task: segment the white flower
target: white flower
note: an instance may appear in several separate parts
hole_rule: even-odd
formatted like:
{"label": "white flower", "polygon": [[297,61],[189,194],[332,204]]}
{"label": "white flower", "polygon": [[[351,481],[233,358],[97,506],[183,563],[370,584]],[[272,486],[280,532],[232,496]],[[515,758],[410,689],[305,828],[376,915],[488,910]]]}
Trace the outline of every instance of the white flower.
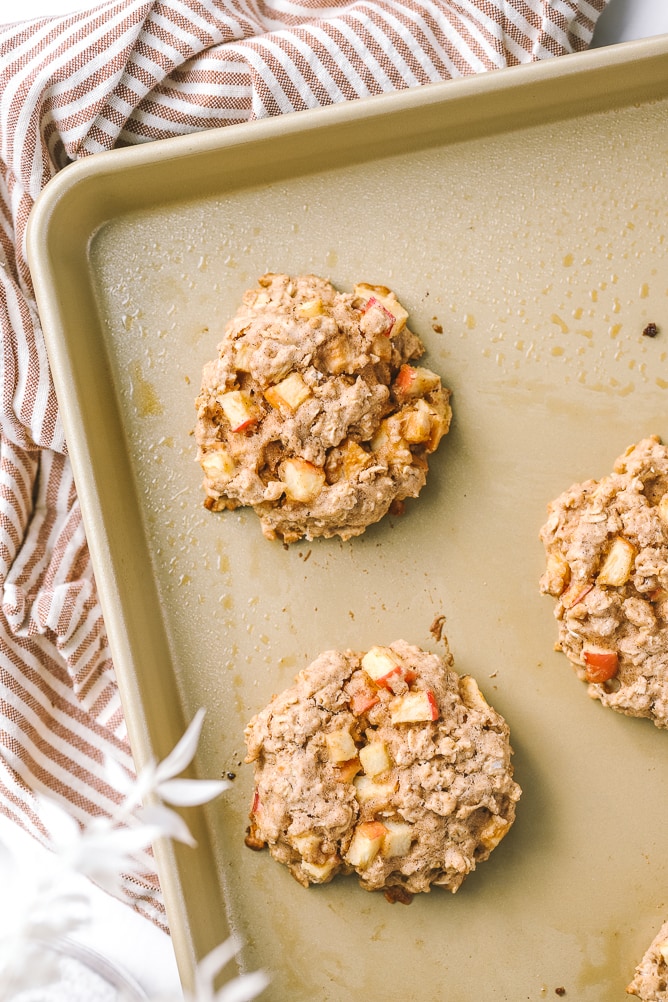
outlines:
{"label": "white flower", "polygon": [[[124,797],[109,817],[98,818],[81,827],[59,803],[42,793],[35,793],[38,814],[50,833],[55,853],[48,872],[19,866],[0,843],[0,886],[3,892],[0,913],[0,1002],[8,1002],[19,990],[47,985],[56,977],[54,954],[43,946],[68,934],[87,920],[91,904],[86,889],[86,877],[117,895],[126,876],[146,870],[152,863],[147,856],[142,864],[140,857],[158,837],[174,839],[196,845],[184,819],[171,806],[187,807],[205,804],[230,787],[228,781],[176,778],[190,765],[197,749],[205,712],[201,708],[171,753],[161,763],[150,762],[133,781],[118,765],[108,764],[113,783]],[[214,978],[239,949],[237,941],[231,939],[208,955],[197,968],[196,992],[191,1002],[247,1002],[265,988],[267,980],[262,973],[240,975],[218,992],[214,988]]]}
{"label": "white flower", "polygon": [[[242,945],[236,936],[232,936],[216,947],[200,961],[195,970],[195,978],[194,991],[184,993],[183,1002],[249,1002],[262,993],[269,983],[269,977],[262,971],[238,975],[221,988],[216,991],[215,983],[217,976],[239,951]],[[168,1000],[155,998],[150,1002],[168,1002]]]}

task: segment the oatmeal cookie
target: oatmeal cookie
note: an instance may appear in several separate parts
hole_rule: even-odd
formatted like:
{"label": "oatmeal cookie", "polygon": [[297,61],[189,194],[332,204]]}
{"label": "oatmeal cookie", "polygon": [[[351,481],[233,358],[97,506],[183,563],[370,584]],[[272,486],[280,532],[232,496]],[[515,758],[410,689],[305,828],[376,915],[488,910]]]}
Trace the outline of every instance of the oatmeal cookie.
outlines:
{"label": "oatmeal cookie", "polygon": [[548,505],[548,520],[539,532],[546,551],[546,569],[540,581],[541,592],[555,597],[559,636],[558,648],[566,654],[580,679],[588,684],[588,694],[608,707],[630,716],[649,718],[658,728],[668,728],[668,450],[655,435],[632,446],[616,460],[611,476],[575,484]]}
{"label": "oatmeal cookie", "polygon": [[313,275],[267,274],[260,278],[258,287],[247,291],[237,313],[226,326],[216,359],[205,365],[197,403],[196,440],[204,476],[205,506],[213,511],[251,505],[258,514],[265,537],[292,542],[301,538],[357,536],[409,497],[416,497],[425,484],[429,457],[450,425],[449,393],[436,373],[412,363],[425,351],[421,342],[406,326],[407,312],[388,288],[359,284],[350,295],[338,292],[328,281]]}
{"label": "oatmeal cookie", "polygon": [[513,779],[508,725],[487,702],[472,677],[456,674],[450,652],[437,657],[401,640],[363,652],[326,651],[296,677],[295,684],[273,699],[246,727],[247,763],[255,763],[255,786],[247,844],[254,849],[267,847],[272,856],[285,865],[302,885],[327,883],[337,874],[356,873],[363,889],[384,891],[389,900],[409,902],[414,894],[429,891],[433,885],[455,892],[477,864],[486,859],[512,826],[521,789]]}
{"label": "oatmeal cookie", "polygon": [[668,1002],[668,922],[666,922],[648,948],[640,963],[636,968],[632,982],[625,988],[628,994],[636,996],[644,1002]]}

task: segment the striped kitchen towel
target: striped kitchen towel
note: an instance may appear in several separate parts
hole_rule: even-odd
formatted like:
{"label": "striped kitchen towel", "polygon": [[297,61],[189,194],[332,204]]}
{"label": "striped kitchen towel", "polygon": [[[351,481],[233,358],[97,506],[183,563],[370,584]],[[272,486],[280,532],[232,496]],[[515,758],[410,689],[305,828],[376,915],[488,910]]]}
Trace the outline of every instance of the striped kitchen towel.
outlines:
{"label": "striped kitchen towel", "polygon": [[[0,561],[0,810],[48,845],[50,838],[31,791],[50,790],[82,821],[107,813],[119,798],[106,763],[111,759],[133,769],[108,645],[25,256],[26,223],[32,204],[48,180],[67,163],[103,150],[338,102],[586,49],[606,0],[229,0],[109,0],[90,11],[0,27]],[[127,901],[165,927],[157,877],[147,856],[145,877],[126,880]]]}

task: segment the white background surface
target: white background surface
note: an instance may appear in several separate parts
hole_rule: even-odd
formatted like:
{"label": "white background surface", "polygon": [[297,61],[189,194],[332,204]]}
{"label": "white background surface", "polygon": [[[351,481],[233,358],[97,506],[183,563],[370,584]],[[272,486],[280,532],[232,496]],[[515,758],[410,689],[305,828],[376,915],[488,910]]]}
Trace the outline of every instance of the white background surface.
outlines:
{"label": "white background surface", "polygon": [[[178,976],[169,938],[145,919],[132,912],[130,908],[91,887],[94,905],[94,919],[79,939],[114,963],[119,964],[134,977],[149,995],[178,994]],[[668,32],[668,0],[609,0],[609,5],[599,20],[594,40],[594,45],[601,46]],[[49,15],[63,14],[96,6],[75,0],[0,0],[0,24]],[[16,854],[31,865],[49,867],[49,855],[13,825],[0,816],[0,840],[10,846]]]}

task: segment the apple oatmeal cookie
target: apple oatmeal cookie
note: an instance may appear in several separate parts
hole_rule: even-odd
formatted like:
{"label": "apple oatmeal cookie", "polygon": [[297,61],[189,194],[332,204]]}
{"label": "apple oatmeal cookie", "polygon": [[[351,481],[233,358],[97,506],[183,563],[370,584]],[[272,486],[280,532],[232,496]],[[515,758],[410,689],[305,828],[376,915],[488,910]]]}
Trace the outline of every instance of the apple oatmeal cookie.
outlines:
{"label": "apple oatmeal cookie", "polygon": [[635,970],[633,981],[626,987],[627,994],[636,996],[643,1002],[668,1002],[668,921],[661,928],[645,953],[640,963]]}
{"label": "apple oatmeal cookie", "polygon": [[611,475],[575,484],[548,505],[548,520],[539,532],[546,551],[546,569],[540,580],[540,590],[556,599],[555,614],[558,624],[558,649],[564,652],[581,680],[587,683],[590,696],[610,708],[630,716],[648,718],[659,728],[668,728],[668,450],[657,436],[650,436],[630,447],[616,461]]}
{"label": "apple oatmeal cookie", "polygon": [[486,859],[512,826],[521,789],[513,779],[508,727],[504,719],[487,703],[473,678],[456,674],[450,652],[438,657],[400,639],[386,647],[376,646],[365,652],[326,651],[297,675],[294,683],[251,720],[245,731],[248,763],[255,763],[255,787],[246,842],[252,848],[268,848],[271,855],[286,866],[301,885],[327,883],[337,874],[356,873],[363,889],[383,891],[390,901],[409,902],[414,894],[439,886],[454,893],[477,864]]}
{"label": "apple oatmeal cookie", "polygon": [[204,478],[205,506],[214,511],[251,505],[260,517],[263,535],[289,542],[337,535],[345,539],[358,535],[392,509],[399,511],[405,498],[417,496],[425,483],[429,457],[450,425],[449,393],[436,373],[413,363],[424,351],[421,340],[406,327],[407,312],[388,288],[358,284],[350,294],[338,292],[328,281],[313,275],[265,274],[256,288],[246,291],[237,314],[227,323],[216,359],[205,365],[197,403],[196,440]]}

